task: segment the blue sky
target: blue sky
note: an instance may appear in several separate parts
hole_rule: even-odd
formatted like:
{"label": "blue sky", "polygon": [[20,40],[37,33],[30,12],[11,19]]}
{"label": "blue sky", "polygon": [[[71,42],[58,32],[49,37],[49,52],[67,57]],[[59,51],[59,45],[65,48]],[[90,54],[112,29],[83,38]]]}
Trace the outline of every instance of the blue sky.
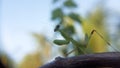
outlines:
{"label": "blue sky", "polygon": [[16,58],[23,57],[24,55],[35,48],[35,45],[33,41],[34,41],[32,37],[31,32],[43,33],[44,34],[49,34],[48,37],[50,34],[48,33],[51,33],[52,27],[50,26],[54,25],[50,22],[50,16],[51,4],[50,0],[46,1],[36,0],[32,1],[34,0],[3,0],[2,3],[2,24],[1,22],[2,26],[2,37],[3,49],[9,54],[14,56],[11,57]]}
{"label": "blue sky", "polygon": [[[35,48],[35,41],[32,36],[31,33],[32,32],[41,33],[45,35],[50,38],[52,38],[54,33],[53,31],[54,27],[55,24],[50,20],[51,14],[51,12],[54,6],[52,4],[52,0],[2,0],[2,5],[0,5],[0,8],[2,8],[1,12],[0,10],[0,15],[2,18],[0,19],[1,21],[1,25],[0,23],[1,29],[1,33],[2,45],[3,43],[2,47],[14,60],[19,61],[28,53],[34,50]],[[77,11],[78,11],[78,13],[82,14],[82,16],[86,15],[87,12],[91,11],[92,8],[95,8],[95,6],[99,0],[79,0],[75,0],[80,7],[79,8]],[[116,11],[120,12],[120,9],[117,9],[120,7],[119,3],[120,1],[118,0],[105,0],[107,1],[106,6],[107,7]]]}

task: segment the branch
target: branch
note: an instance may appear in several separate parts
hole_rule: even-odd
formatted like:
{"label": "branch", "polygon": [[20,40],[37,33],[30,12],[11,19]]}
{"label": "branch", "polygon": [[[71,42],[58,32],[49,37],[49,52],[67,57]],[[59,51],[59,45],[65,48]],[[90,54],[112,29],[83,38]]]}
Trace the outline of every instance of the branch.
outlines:
{"label": "branch", "polygon": [[77,56],[64,58],[60,57],[56,57],[55,60],[49,63],[44,65],[41,67],[39,68],[94,68],[98,67],[101,68],[99,67],[103,68],[101,67],[114,68],[120,68],[120,52],[107,52],[103,53],[99,53],[93,54],[88,54]]}

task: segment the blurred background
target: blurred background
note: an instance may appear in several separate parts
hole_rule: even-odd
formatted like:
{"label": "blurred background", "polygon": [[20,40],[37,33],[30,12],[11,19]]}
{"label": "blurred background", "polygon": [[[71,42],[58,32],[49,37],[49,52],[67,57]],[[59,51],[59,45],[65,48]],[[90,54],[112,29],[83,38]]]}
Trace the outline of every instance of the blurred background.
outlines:
{"label": "blurred background", "polygon": [[[64,39],[59,32],[54,32],[55,27],[59,24],[64,31],[69,34],[69,36],[74,38],[75,40],[81,44],[86,44],[84,43],[89,42],[87,48],[88,51],[92,51],[90,52],[93,53],[100,52],[117,51],[112,48],[114,48],[118,50],[120,49],[119,41],[120,43],[120,11],[119,6],[120,8],[119,0],[0,0],[0,65],[6,66],[4,67],[7,68],[37,68],[46,63],[51,61],[52,60],[57,56],[61,56],[65,57],[68,55],[65,55],[75,47],[72,43],[66,45],[60,46],[57,45],[52,42],[56,39]],[[97,30],[104,38],[112,44],[112,47],[107,45],[106,43],[100,36],[95,33],[93,34],[91,39],[89,41],[85,40],[84,40],[86,36],[84,35],[88,34],[89,37],[91,35],[90,34],[93,29]],[[80,55],[80,54],[73,53],[71,56]]]}

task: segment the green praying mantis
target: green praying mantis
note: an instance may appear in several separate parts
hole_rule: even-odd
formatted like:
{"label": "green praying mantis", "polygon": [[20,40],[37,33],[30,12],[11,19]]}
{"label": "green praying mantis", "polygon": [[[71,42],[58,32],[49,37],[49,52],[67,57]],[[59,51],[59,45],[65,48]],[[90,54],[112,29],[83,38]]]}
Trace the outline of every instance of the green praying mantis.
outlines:
{"label": "green praying mantis", "polygon": [[75,47],[72,51],[68,52],[68,54],[66,55],[68,55],[75,51],[76,50],[78,50],[78,53],[82,54],[86,54],[88,52],[85,52],[88,44],[91,38],[94,33],[99,34],[97,35],[101,37],[101,39],[102,39],[110,46],[116,51],[119,51],[113,47],[100,33],[95,30],[92,30],[89,37],[88,36],[86,33],[85,37],[85,41],[84,45],[83,45],[77,41],[75,40],[70,36],[66,33],[65,34],[64,30],[60,29],[60,25],[57,25],[55,29],[53,30],[56,32],[60,32],[60,33],[64,38],[64,40],[57,40],[59,39],[55,40],[54,39],[54,43],[58,45],[66,45],[70,43],[71,42]]}
{"label": "green praying mantis", "polygon": [[53,61],[46,64],[40,67],[41,68],[120,68],[120,52],[110,52],[98,53],[90,54],[86,54],[85,50],[89,42],[89,41],[94,33],[96,33],[110,46],[115,50],[118,51],[114,48],[113,48],[111,44],[105,39],[104,38],[100,33],[95,30],[92,30],[89,37],[86,34],[85,37],[85,42],[87,42],[83,44],[85,45],[81,45],[78,41],[75,40],[64,31],[65,30],[60,29],[60,25],[57,25],[56,29],[55,27],[55,32],[58,31],[56,32],[60,32],[60,33],[64,38],[64,40],[54,40],[54,43],[58,45],[66,45],[70,43],[70,42],[76,47],[73,50],[68,53],[68,55],[72,53],[73,51],[77,50],[81,53],[85,54],[86,55],[81,55],[70,57],[60,57],[60,56],[55,58],[55,60],[53,60]]}

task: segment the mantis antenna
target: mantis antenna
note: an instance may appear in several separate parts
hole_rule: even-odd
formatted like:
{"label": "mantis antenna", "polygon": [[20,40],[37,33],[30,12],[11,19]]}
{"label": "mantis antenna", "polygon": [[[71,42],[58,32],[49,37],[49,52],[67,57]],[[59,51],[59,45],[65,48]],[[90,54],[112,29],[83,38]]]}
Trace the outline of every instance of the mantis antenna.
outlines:
{"label": "mantis antenna", "polygon": [[[90,40],[92,36],[94,33],[95,31],[104,41],[116,51],[118,52],[118,50],[113,47],[101,34],[95,30],[92,30],[90,36],[89,35],[89,40]],[[88,41],[88,42],[89,42],[90,41]],[[88,44],[88,43],[87,42],[87,44]]]}

